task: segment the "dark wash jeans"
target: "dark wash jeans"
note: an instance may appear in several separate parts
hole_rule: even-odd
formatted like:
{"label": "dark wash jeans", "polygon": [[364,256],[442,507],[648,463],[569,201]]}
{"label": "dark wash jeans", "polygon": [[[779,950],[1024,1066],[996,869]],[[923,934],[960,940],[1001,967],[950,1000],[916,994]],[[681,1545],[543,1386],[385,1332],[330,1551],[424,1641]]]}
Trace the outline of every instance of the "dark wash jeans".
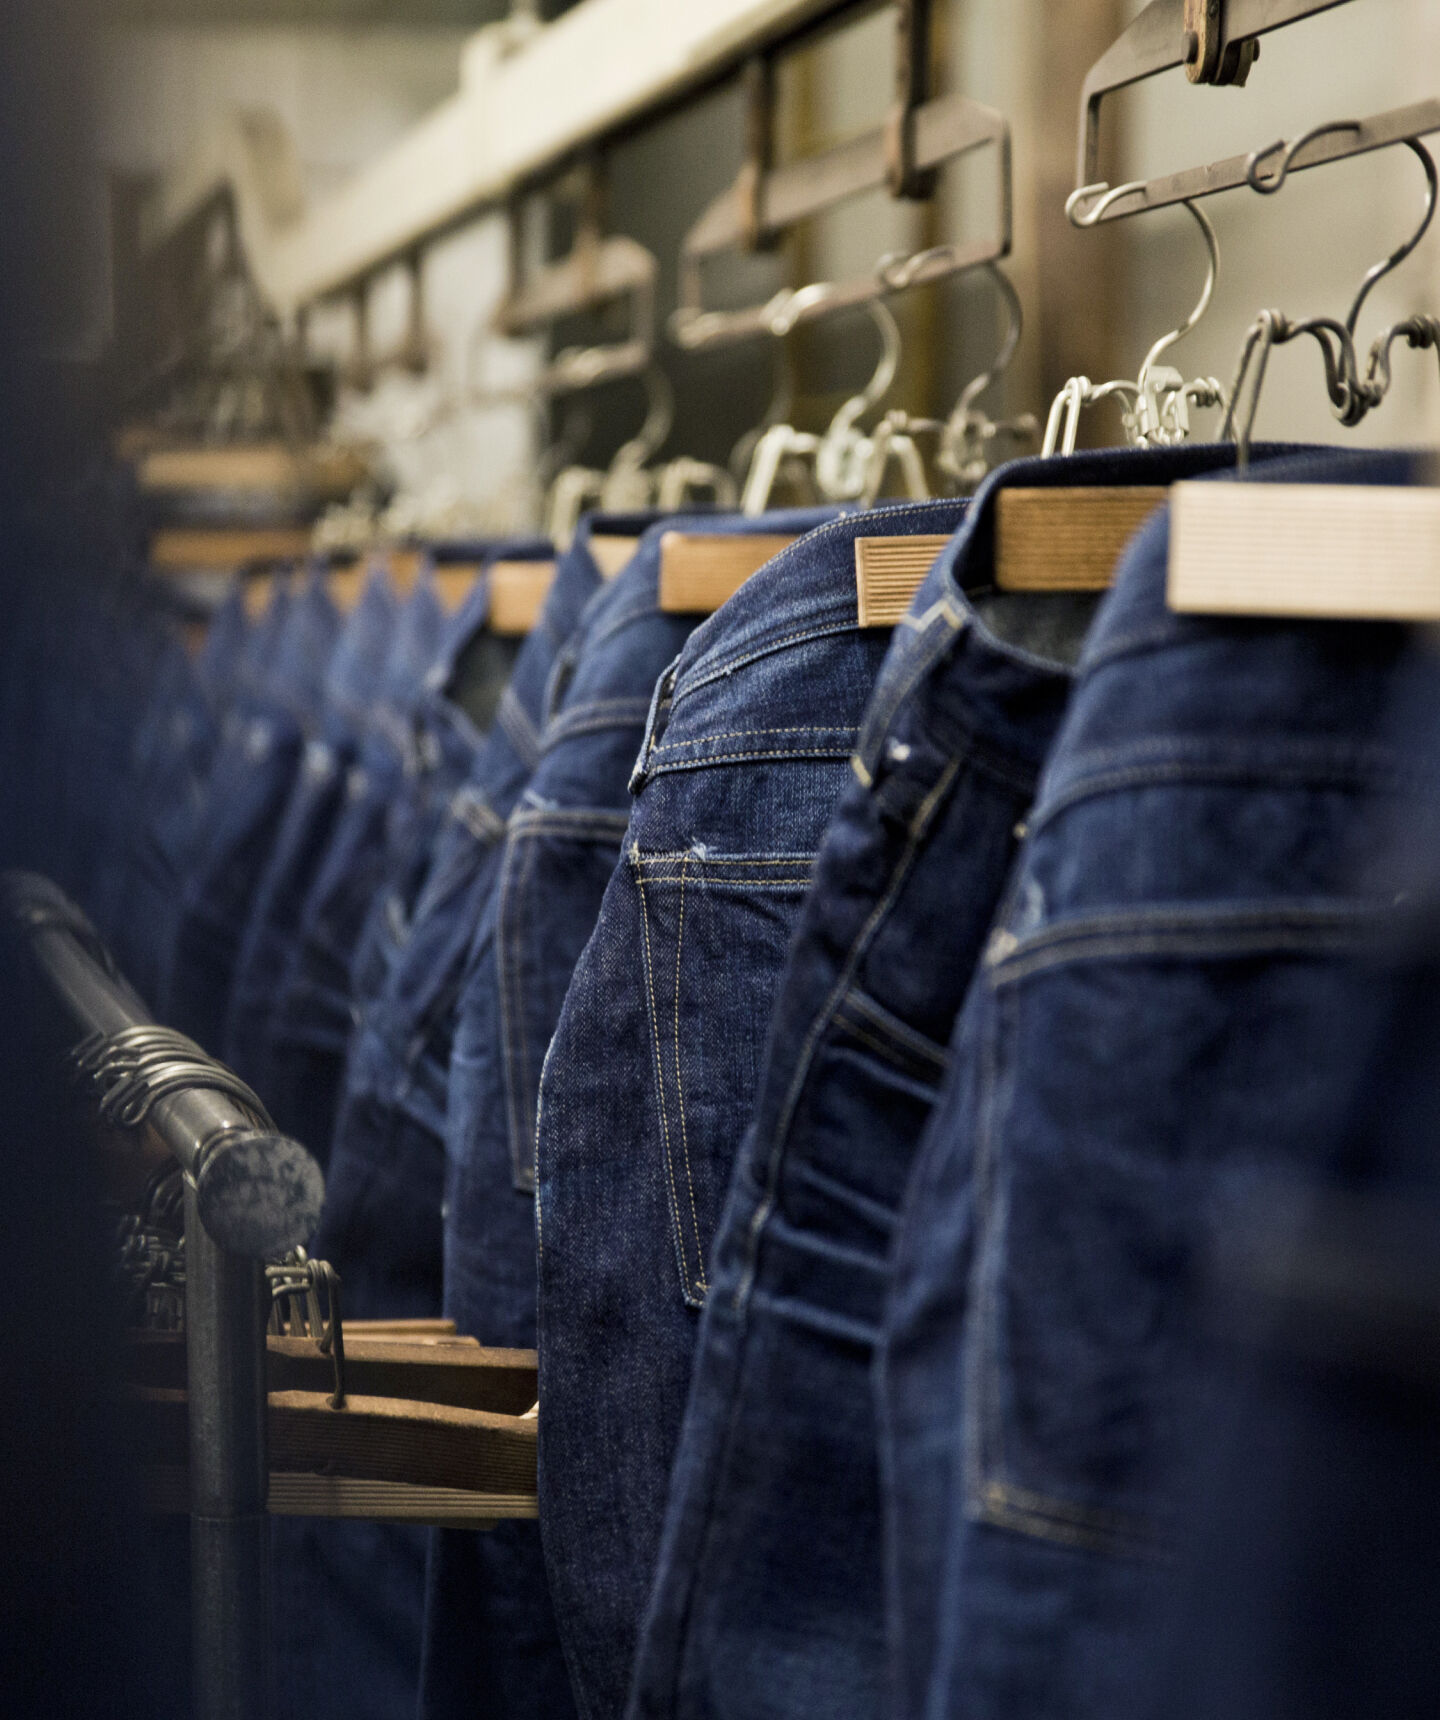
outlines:
{"label": "dark wash jeans", "polygon": [[596,929],[577,966],[542,1075],[538,1143],[541,1530],[556,1609],[581,1713],[591,1720],[622,1713],[660,1536],[665,1497],[688,1387],[700,1309],[709,1288],[711,1243],[757,1085],[770,1009],[824,828],[847,782],[860,722],[890,636],[857,625],[853,539],[866,532],[951,532],[964,506],[938,502],[830,522],[779,555],[697,630],[657,687],[631,787],[635,797],[621,861],[607,888]]}
{"label": "dark wash jeans", "polygon": [[267,1103],[279,1125],[323,1158],[328,1157],[347,1048],[353,1027],[351,971],[362,930],[385,881],[397,827],[405,822],[396,805],[418,792],[414,718],[424,677],[438,657],[447,621],[430,579],[422,575],[399,614],[375,697],[367,703],[359,755],[345,775],[342,809],[325,853],[306,893],[289,963],[280,982],[269,1038]]}
{"label": "dark wash jeans", "polygon": [[[464,625],[453,629],[428,685],[422,732],[435,738],[431,756],[454,768],[460,742],[469,741],[468,777],[443,806],[427,875],[407,914],[401,889],[391,881],[386,893],[402,910],[389,912],[372,951],[375,968],[356,997],[357,1022],[347,1062],[315,1252],[335,1264],[344,1282],[345,1306],[356,1318],[434,1316],[441,1313],[443,1142],[451,1015],[457,982],[496,860],[507,811],[534,765],[548,684],[557,656],[601,582],[583,529],[558,570],[539,625],[524,642],[489,736],[480,736],[464,711],[444,700],[452,666],[463,648]],[[302,1579],[294,1585],[297,1659],[310,1613],[323,1608],[329,1648],[297,1674],[291,1708],[297,1720],[385,1720],[414,1711],[419,1685],[426,1533],[394,1525],[303,1524]]]}
{"label": "dark wash jeans", "polygon": [[122,969],[146,1000],[158,1000],[163,959],[170,937],[177,900],[199,830],[205,790],[225,714],[231,702],[249,628],[238,583],[212,617],[201,653],[193,663],[178,639],[173,640],[165,674],[158,679],[145,719],[137,735],[129,785],[137,804],[127,890],[115,926],[114,946]]}
{"label": "dark wash jeans", "polygon": [[280,984],[292,957],[308,890],[344,810],[346,779],[358,756],[368,700],[374,698],[399,613],[387,573],[378,569],[371,574],[357,604],[345,622],[326,671],[319,734],[308,743],[269,860],[255,892],[236,967],[225,1028],[224,1059],[264,1095],[270,1090],[268,1044]]}
{"label": "dark wash jeans", "polygon": [[[1236,1183],[1276,1165],[1301,1163],[1330,1132],[1358,1074],[1352,1027],[1356,969],[1392,896],[1376,856],[1414,779],[1381,727],[1408,637],[1401,627],[1269,623],[1171,615],[1164,604],[1169,520],[1162,514],[1134,542],[1089,639],[1064,727],[1047,767],[1014,878],[956,1031],[951,1072],[923,1143],[901,1217],[880,1379],[899,1712],[927,1716],[1118,1715],[1135,1710],[1165,1588],[1181,1390],[1194,1365],[1194,1263]],[[1332,453],[1267,464],[1252,479],[1327,482],[1395,473],[1396,463]]]}
{"label": "dark wash jeans", "polygon": [[1035,465],[1025,461],[988,486],[920,591],[881,668],[856,751],[855,772],[828,827],[776,1000],[760,1090],[715,1245],[715,1263],[629,1710],[635,1716],[878,1716],[883,1711],[886,1668],[877,1438],[870,1379],[895,1218],[917,1143],[947,1061],[946,1046],[1014,858],[1017,835],[1069,696],[1070,670],[1095,600],[1062,596],[994,597],[991,511],[1002,482],[1030,483]]}
{"label": "dark wash jeans", "polygon": [[1440,1646],[1432,1624],[1440,1603],[1440,1450],[1435,1439],[1440,1358],[1440,1090],[1435,1054],[1440,1028],[1440,663],[1428,641],[1413,652],[1389,730],[1396,750],[1413,759],[1425,792],[1406,804],[1397,841],[1406,896],[1371,968],[1358,976],[1348,1023],[1357,1072],[1353,1093],[1302,1172],[1283,1175],[1231,1205],[1228,1226],[1207,1260],[1203,1367],[1186,1386],[1181,1426],[1191,1459],[1177,1538],[1179,1561],[1149,1717],[1338,1720],[1361,1714],[1429,1714],[1440,1701]]}
{"label": "dark wash jeans", "polygon": [[[804,510],[744,519],[731,516],[669,519],[648,530],[634,559],[611,587],[593,600],[551,677],[554,709],[541,734],[541,759],[508,822],[499,872],[469,953],[450,1066],[445,1243],[445,1308],[461,1329],[489,1344],[529,1347],[535,1344],[534,1121],[542,1063],[577,959],[592,930],[620,852],[629,813],[629,780],[656,683],[701,617],[662,613],[658,606],[660,540],[668,529],[716,533],[801,532],[830,517],[834,510]],[[438,1530],[432,1537],[421,1713],[431,1718],[484,1711],[562,1713],[571,1706],[535,1525],[516,1522],[484,1536]],[[528,1694],[504,1700],[504,1691],[527,1684]]]}
{"label": "dark wash jeans", "polygon": [[246,918],[273,847],[277,827],[300,768],[305,742],[315,734],[320,715],[324,674],[339,631],[339,620],[318,572],[309,577],[287,607],[268,663],[259,644],[267,629],[257,629],[252,659],[269,671],[257,675],[256,695],[238,702],[230,732],[217,757],[202,816],[202,837],[184,887],[166,981],[165,1018],[217,1056],[221,1052],[226,1009]]}

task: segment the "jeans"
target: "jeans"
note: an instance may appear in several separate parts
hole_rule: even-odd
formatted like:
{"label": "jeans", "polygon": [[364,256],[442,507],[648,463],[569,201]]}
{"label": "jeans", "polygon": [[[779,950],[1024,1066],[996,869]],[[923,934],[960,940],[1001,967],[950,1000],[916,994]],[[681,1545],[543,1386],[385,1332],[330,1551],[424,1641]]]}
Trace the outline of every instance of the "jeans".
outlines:
{"label": "jeans", "polygon": [[124,888],[112,925],[111,940],[123,971],[146,1000],[158,998],[163,954],[170,935],[176,900],[199,828],[205,787],[226,710],[230,705],[248,626],[238,584],[214,614],[198,659],[192,661],[179,638],[172,634],[162,669],[156,677],[145,716],[137,728],[125,785],[135,807],[123,870]]}
{"label": "jeans", "polygon": [[1440,676],[1432,650],[1423,642],[1413,655],[1389,733],[1424,787],[1405,807],[1399,839],[1406,902],[1370,969],[1358,975],[1347,1023],[1355,1091],[1309,1154],[1310,1167],[1270,1179],[1255,1197],[1238,1204],[1205,1261],[1201,1368],[1186,1385],[1179,1420],[1189,1461],[1176,1538],[1178,1562],[1150,1714],[1182,1720],[1340,1717],[1433,1712],[1440,1694],[1440,1668],[1431,1621],[1440,1598],[1440,1477],[1434,1436],[1440,1329],[1440,1200],[1434,1147],[1440,1108],[1434,1049],[1440,1032],[1440,842]]}
{"label": "jeans", "polygon": [[[443,1144],[451,1012],[463,962],[504,831],[504,817],[535,762],[546,691],[557,656],[601,582],[582,531],[557,571],[540,623],[523,643],[488,737],[480,734],[466,712],[447,698],[455,666],[486,615],[483,584],[457,617],[438,662],[427,674],[418,727],[430,770],[442,782],[467,773],[440,808],[425,877],[412,899],[392,877],[372,914],[368,972],[356,978],[356,1021],[344,1077],[315,1252],[335,1264],[344,1282],[345,1308],[356,1318],[431,1316],[441,1313]],[[291,1583],[296,1636],[289,1658],[303,1660],[306,1616],[322,1609],[332,1650],[297,1670],[289,1698],[297,1720],[385,1720],[413,1709],[418,1691],[426,1532],[396,1525],[308,1524]],[[413,828],[427,829],[423,807]]]}
{"label": "jeans", "polygon": [[579,1708],[587,1720],[621,1714],[658,1545],[670,1468],[679,1435],[700,1311],[710,1284],[712,1238],[757,1086],[771,1005],[823,832],[847,782],[862,715],[889,642],[886,632],[857,626],[854,539],[868,532],[951,532],[964,512],[960,503],[932,503],[832,521],[781,553],[696,630],[657,686],[631,785],[634,800],[621,861],[607,887],[595,931],[577,965],[542,1075],[538,1135],[540,1510],[546,1561]]}
{"label": "jeans", "polygon": [[[552,676],[553,713],[541,733],[541,758],[507,825],[498,876],[469,952],[449,1069],[444,1307],[461,1329],[489,1344],[529,1347],[535,1343],[534,1118],[541,1067],[578,955],[591,934],[628,822],[630,771],[643,736],[654,684],[681,648],[700,617],[662,613],[658,606],[660,539],[666,530],[702,529],[710,533],[801,532],[830,517],[831,509],[763,516],[667,520],[649,530],[631,564],[589,608]],[[430,1717],[473,1712],[559,1714],[571,1705],[535,1524],[513,1522],[485,1536],[440,1530],[432,1535],[421,1712]]]}
{"label": "jeans", "polygon": [[357,940],[382,889],[402,818],[395,806],[417,790],[406,766],[417,756],[411,738],[421,682],[439,654],[446,621],[431,581],[421,577],[399,614],[375,697],[368,703],[358,758],[345,775],[342,807],[325,853],[306,893],[289,961],[280,982],[269,1035],[266,1101],[278,1124],[324,1160],[328,1157],[346,1052],[353,1026],[351,972]]}
{"label": "jeans", "polygon": [[[1195,1360],[1194,1270],[1199,1250],[1262,1171],[1304,1163],[1354,1090],[1353,1006],[1358,966],[1393,895],[1378,854],[1411,785],[1406,763],[1381,732],[1408,634],[1397,626],[1271,623],[1171,615],[1164,604],[1169,520],[1162,514],[1133,543],[1087,643],[1077,685],[1030,817],[1019,862],[955,1032],[950,1072],[916,1160],[898,1228],[880,1372],[890,1591],[899,1713],[928,1716],[1116,1716],[1137,1710],[1166,1583],[1163,1555],[1172,1543],[1179,1403]],[[1318,453],[1253,472],[1256,481],[1396,481],[1406,462]]]}
{"label": "jeans", "polygon": [[336,645],[327,670],[319,734],[308,743],[268,862],[256,890],[236,967],[225,1030],[224,1059],[264,1095],[269,1089],[268,1043],[278,988],[291,960],[308,889],[342,814],[347,776],[358,755],[367,701],[372,697],[395,626],[397,607],[386,573],[373,572]]}
{"label": "jeans", "polygon": [[272,848],[277,825],[299,770],[304,747],[319,721],[324,674],[340,623],[317,572],[288,603],[280,596],[272,602],[272,612],[253,633],[247,659],[247,686],[235,703],[210,777],[195,855],[181,892],[179,913],[164,979],[163,1018],[218,1055],[233,972],[246,916]]}

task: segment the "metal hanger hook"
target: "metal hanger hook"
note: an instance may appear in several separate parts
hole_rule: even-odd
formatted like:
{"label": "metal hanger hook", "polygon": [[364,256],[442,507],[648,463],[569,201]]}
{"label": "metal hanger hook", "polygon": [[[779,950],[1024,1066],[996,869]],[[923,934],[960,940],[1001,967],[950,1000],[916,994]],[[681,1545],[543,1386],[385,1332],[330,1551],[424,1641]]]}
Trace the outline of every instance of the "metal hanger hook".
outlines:
{"label": "metal hanger hook", "polygon": [[1199,226],[1207,250],[1207,273],[1201,297],[1185,322],[1162,337],[1152,347],[1142,364],[1138,379],[1142,391],[1151,371],[1162,355],[1196,327],[1210,307],[1220,275],[1220,252],[1217,234],[1207,214],[1194,201],[1186,200],[1182,204]]}
{"label": "metal hanger hook", "polygon": [[951,418],[952,423],[963,421],[975,400],[1003,377],[1013,360],[1023,333],[1023,308],[1018,292],[1006,273],[991,261],[984,266],[999,293],[1006,317],[1006,329],[999,350],[987,368],[968,383],[960,396]]}
{"label": "metal hanger hook", "polygon": [[[1358,132],[1361,128],[1359,121],[1327,122],[1315,127],[1289,145],[1282,139],[1251,154],[1247,162],[1245,179],[1250,188],[1262,195],[1274,195],[1283,187],[1296,157],[1306,147],[1318,138],[1340,132]],[[1262,178],[1261,166],[1277,154],[1282,158],[1273,174]]]}
{"label": "metal hanger hook", "polygon": [[1416,139],[1406,139],[1405,144],[1420,161],[1426,180],[1426,197],[1424,211],[1419,225],[1407,240],[1388,257],[1373,267],[1364,278],[1345,322],[1353,338],[1361,311],[1370,293],[1378,283],[1401,265],[1419,246],[1432,224],[1440,195],[1440,180],[1435,161],[1427,147]]}

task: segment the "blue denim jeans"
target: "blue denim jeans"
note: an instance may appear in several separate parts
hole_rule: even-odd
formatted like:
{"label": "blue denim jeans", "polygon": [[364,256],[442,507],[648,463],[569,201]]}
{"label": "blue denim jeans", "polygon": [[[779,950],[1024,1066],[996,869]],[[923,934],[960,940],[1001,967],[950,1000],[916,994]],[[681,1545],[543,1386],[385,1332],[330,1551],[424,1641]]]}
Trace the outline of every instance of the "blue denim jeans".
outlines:
{"label": "blue denim jeans", "polygon": [[[433,1316],[441,1313],[443,1142],[451,1021],[458,980],[504,831],[504,818],[535,762],[546,693],[557,656],[601,581],[582,532],[560,565],[539,624],[524,642],[487,737],[446,697],[459,657],[487,614],[483,584],[457,618],[437,665],[430,670],[419,720],[420,744],[435,779],[452,782],[463,766],[468,775],[441,805],[437,828],[422,807],[413,828],[431,828],[429,866],[417,891],[391,877],[371,918],[370,970],[354,980],[357,1020],[348,1056],[327,1176],[326,1200],[314,1251],[336,1265],[344,1284],[345,1307],[357,1318]],[[413,1710],[418,1692],[426,1532],[390,1525],[306,1524],[294,1588],[292,1661],[305,1656],[304,1620],[319,1608],[334,1648],[295,1673],[293,1703],[296,1720],[381,1720]]]}
{"label": "blue denim jeans", "polygon": [[[448,1099],[444,1307],[461,1329],[490,1344],[530,1347],[535,1343],[534,1120],[541,1067],[576,961],[594,926],[621,848],[629,811],[628,779],[643,735],[654,685],[701,618],[663,613],[657,604],[661,537],[668,530],[702,529],[710,533],[803,532],[831,515],[827,509],[745,518],[669,519],[649,529],[632,563],[589,607],[551,677],[553,712],[541,733],[541,759],[509,819],[498,874],[469,953],[457,1014]],[[427,1601],[422,1712],[432,1720],[463,1712],[562,1714],[571,1704],[535,1525],[515,1522],[482,1537],[452,1531],[433,1534]]]}
{"label": "blue denim jeans", "polygon": [[328,1157],[347,1047],[353,1027],[351,971],[356,947],[367,918],[384,885],[402,818],[395,806],[417,791],[412,768],[414,715],[423,679],[439,655],[447,621],[431,580],[421,576],[398,618],[375,698],[368,703],[358,758],[346,773],[342,808],[326,851],[305,896],[289,962],[280,982],[269,1038],[267,1104],[279,1125],[324,1159]]}
{"label": "blue denim jeans", "polygon": [[280,596],[270,605],[278,619],[267,618],[253,631],[247,656],[247,682],[235,704],[207,786],[199,840],[184,884],[164,982],[163,1017],[218,1056],[232,977],[247,913],[272,848],[278,824],[300,766],[304,745],[318,727],[325,671],[340,623],[317,572],[288,603]]}
{"label": "blue denim jeans", "polygon": [[[956,1030],[950,1071],[916,1161],[898,1227],[880,1378],[897,1707],[903,1715],[1112,1717],[1136,1710],[1166,1582],[1162,1555],[1172,1540],[1179,1404],[1194,1363],[1193,1278],[1197,1254],[1247,1180],[1276,1165],[1304,1163],[1354,1089],[1356,970],[1393,895],[1376,858],[1414,779],[1381,727],[1408,637],[1401,627],[1266,623],[1171,615],[1165,603],[1169,519],[1162,514],[1134,542],[1089,638],[1071,703],[1028,823],[1020,859]],[[1330,453],[1266,464],[1252,479],[1324,482],[1393,476],[1405,464]]]}
{"label": "blue denim jeans", "polygon": [[374,697],[397,618],[397,606],[387,573],[377,569],[368,579],[360,600],[346,621],[327,668],[319,732],[308,743],[268,861],[256,889],[237,962],[227,1016],[223,1058],[264,1095],[270,1088],[268,1044],[280,983],[292,959],[307,892],[343,813],[346,778],[358,757],[368,701]]}
{"label": "blue denim jeans", "polygon": [[249,625],[238,585],[214,613],[200,654],[193,662],[178,637],[172,636],[145,713],[135,733],[124,789],[134,808],[116,912],[108,916],[110,940],[123,970],[146,1000],[158,999],[162,962],[193,843],[199,831],[204,792],[225,712],[229,707]]}
{"label": "blue denim jeans", "polygon": [[1333,1720],[1364,1713],[1429,1714],[1440,1696],[1440,1661],[1431,1622],[1440,1599],[1440,1478],[1434,1434],[1440,1353],[1440,1197],[1435,1150],[1440,1104],[1435,1055],[1440,1029],[1440,666],[1424,641],[1413,653],[1388,737],[1424,786],[1404,807],[1397,839],[1404,899],[1371,966],[1358,974],[1346,1025],[1354,1091],[1307,1153],[1308,1165],[1243,1192],[1205,1261],[1201,1369],[1185,1386],[1179,1421],[1190,1461],[1176,1538],[1178,1563],[1149,1716],[1251,1720],[1278,1715]]}
{"label": "blue denim jeans", "polygon": [[556,1609],[581,1713],[589,1720],[621,1714],[660,1537],[666,1492],[687,1392],[699,1318],[711,1281],[713,1235],[757,1087],[771,1005],[825,826],[847,782],[863,713],[890,636],[858,626],[853,543],[860,534],[953,531],[964,505],[940,502],[832,521],[781,553],[696,631],[657,686],[631,786],[634,799],[621,861],[607,888],[596,929],[577,966],[541,1078],[538,1175],[541,1529]]}

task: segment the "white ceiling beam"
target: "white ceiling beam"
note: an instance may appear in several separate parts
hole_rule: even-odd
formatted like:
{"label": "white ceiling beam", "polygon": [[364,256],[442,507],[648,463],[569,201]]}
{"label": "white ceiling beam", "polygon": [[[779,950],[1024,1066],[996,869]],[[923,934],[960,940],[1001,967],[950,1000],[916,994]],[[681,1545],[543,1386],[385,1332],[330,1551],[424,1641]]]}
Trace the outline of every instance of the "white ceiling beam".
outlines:
{"label": "white ceiling beam", "polygon": [[152,244],[162,240],[228,188],[233,194],[241,239],[258,288],[282,315],[345,289],[592,142],[722,73],[746,54],[838,6],[842,0],[585,0],[559,20],[532,33],[518,45],[507,24],[480,31],[466,47],[460,90],[336,193],[308,208],[296,208],[294,170],[273,130],[238,117],[212,134],[160,190],[147,233]]}

